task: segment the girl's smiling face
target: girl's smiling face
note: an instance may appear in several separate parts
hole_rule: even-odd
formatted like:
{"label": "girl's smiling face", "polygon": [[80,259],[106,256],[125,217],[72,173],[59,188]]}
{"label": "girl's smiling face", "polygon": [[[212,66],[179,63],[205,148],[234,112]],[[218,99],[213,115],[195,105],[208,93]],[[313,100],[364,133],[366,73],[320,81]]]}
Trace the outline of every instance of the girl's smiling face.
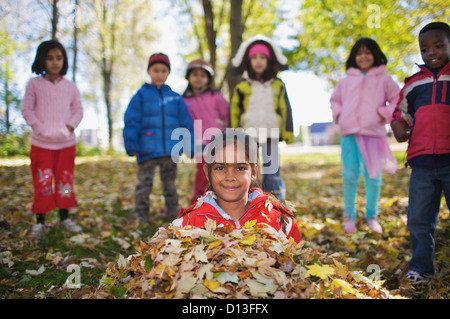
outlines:
{"label": "girl's smiling face", "polygon": [[243,208],[247,204],[248,198],[248,193],[252,182],[256,180],[257,171],[256,168],[256,164],[250,164],[247,157],[246,159],[244,150],[239,149],[234,145],[228,145],[217,151],[214,162],[213,162],[210,176],[208,176],[208,170],[206,164],[204,167],[205,173],[208,178],[212,188],[216,194],[219,206],[223,207],[224,204],[237,203],[241,202]]}
{"label": "girl's smiling face", "polygon": [[266,69],[268,64],[268,60],[266,56],[262,53],[254,53],[250,58],[250,63],[251,67],[255,73],[259,76],[263,74]]}
{"label": "girl's smiling face", "polygon": [[357,52],[355,60],[358,67],[362,72],[367,73],[374,63],[374,57],[372,53],[366,46],[362,45]]}
{"label": "girl's smiling face", "polygon": [[51,79],[55,79],[60,76],[60,73],[63,67],[64,62],[64,58],[62,53],[60,49],[56,48],[52,49],[50,49],[47,54],[45,60],[45,67],[46,75],[48,75]]}

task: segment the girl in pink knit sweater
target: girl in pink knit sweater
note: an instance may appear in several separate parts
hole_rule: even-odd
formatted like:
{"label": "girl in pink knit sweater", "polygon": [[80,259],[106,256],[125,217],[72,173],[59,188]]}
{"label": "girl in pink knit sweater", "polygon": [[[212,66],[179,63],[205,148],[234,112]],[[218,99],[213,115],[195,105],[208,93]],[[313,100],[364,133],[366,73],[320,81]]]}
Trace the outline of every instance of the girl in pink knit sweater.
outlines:
{"label": "girl in pink knit sweater", "polygon": [[[185,77],[188,81],[188,86],[183,94],[183,98],[191,118],[194,124],[194,137],[197,147],[205,148],[211,137],[211,132],[217,133],[228,127],[229,119],[229,104],[225,99],[221,92],[213,90],[213,80],[214,72],[212,65],[200,58],[190,62],[187,68]],[[191,204],[196,202],[199,197],[205,192],[208,181],[203,169],[205,162],[203,155],[201,159],[197,158],[197,169],[194,184],[194,191],[191,200]],[[209,132],[209,136],[204,135]]]}
{"label": "girl in pink knit sweater", "polygon": [[369,38],[361,38],[354,45],[346,64],[347,76],[339,81],[331,97],[331,105],[334,122],[339,125],[341,136],[341,156],[343,164],[343,186],[345,231],[352,234],[355,230],[355,222],[356,218],[355,203],[359,176],[364,173],[366,193],[366,219],[369,227],[378,233],[382,233],[382,229],[377,220],[377,203],[379,198],[381,185],[381,173],[383,169],[394,174],[397,167],[397,162],[390,150],[386,138],[386,124],[390,123],[399,94],[399,87],[386,72],[387,59],[376,42]]}
{"label": "girl in pink knit sweater", "polygon": [[38,48],[32,70],[37,76],[29,81],[22,104],[22,113],[28,125],[32,126],[30,158],[34,189],[32,212],[37,214],[37,222],[31,229],[30,236],[36,238],[40,236],[44,230],[45,214],[54,209],[59,208],[60,220],[67,230],[74,232],[80,232],[81,228],[73,223],[68,217],[68,209],[76,205],[73,181],[75,164],[76,142],[74,130],[82,120],[83,113],[80,94],[75,84],[64,77],[68,68],[68,61],[66,51],[58,41],[50,40],[41,43]]}

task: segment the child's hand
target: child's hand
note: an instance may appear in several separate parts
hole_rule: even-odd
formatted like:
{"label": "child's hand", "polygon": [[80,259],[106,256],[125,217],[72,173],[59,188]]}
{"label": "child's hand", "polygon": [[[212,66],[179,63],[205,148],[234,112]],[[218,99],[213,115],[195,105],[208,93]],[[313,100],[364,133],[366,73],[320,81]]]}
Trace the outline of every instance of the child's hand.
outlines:
{"label": "child's hand", "polygon": [[398,142],[406,142],[409,138],[409,133],[407,127],[406,127],[399,121],[394,121],[391,126],[393,131],[394,136]]}

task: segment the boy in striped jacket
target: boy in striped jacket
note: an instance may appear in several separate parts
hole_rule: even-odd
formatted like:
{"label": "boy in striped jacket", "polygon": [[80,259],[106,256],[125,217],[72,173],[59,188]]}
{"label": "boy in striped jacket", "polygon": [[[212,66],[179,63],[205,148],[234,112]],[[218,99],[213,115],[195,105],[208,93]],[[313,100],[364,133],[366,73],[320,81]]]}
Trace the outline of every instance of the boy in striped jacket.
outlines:
{"label": "boy in striped jacket", "polygon": [[419,33],[419,44],[422,57],[425,64],[419,66],[421,71],[406,79],[404,88],[400,91],[400,97],[392,119],[391,125],[394,135],[398,142],[408,142],[407,161],[412,170],[410,179],[408,217],[407,225],[410,232],[412,255],[406,277],[413,282],[422,281],[434,273],[434,242],[433,235],[436,228],[442,194],[444,192],[448,207],[450,200],[450,95],[447,89],[450,81],[450,28],[448,24],[440,22],[434,22],[425,26]]}

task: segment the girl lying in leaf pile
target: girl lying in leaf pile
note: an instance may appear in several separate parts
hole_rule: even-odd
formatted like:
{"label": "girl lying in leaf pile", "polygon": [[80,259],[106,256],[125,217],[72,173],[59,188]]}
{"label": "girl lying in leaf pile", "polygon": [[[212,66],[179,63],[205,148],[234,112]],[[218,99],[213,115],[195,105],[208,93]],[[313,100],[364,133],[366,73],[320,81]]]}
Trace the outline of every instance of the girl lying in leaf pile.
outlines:
{"label": "girl lying in leaf pile", "polygon": [[209,183],[207,191],[190,208],[181,210],[177,219],[173,222],[173,226],[182,227],[188,225],[203,227],[208,219],[215,221],[217,225],[223,224],[225,226],[230,225],[240,230],[246,222],[254,220],[259,224],[266,224],[275,229],[279,234],[288,238],[292,238],[298,243],[302,239],[297,225],[293,221],[291,213],[276,202],[271,196],[264,194],[262,190],[258,188],[257,177],[257,146],[255,141],[245,132],[229,128],[213,136],[207,148],[204,169]]}

